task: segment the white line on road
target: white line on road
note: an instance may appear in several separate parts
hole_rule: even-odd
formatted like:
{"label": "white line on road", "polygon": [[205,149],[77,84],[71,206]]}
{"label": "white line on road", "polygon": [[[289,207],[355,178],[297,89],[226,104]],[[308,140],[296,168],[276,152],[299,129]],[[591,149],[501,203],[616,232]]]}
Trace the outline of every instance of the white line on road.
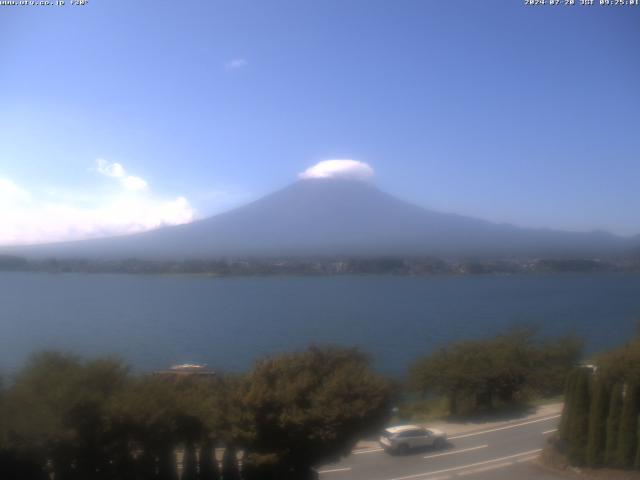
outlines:
{"label": "white line on road", "polygon": [[427,472],[389,479],[390,480],[404,480],[429,476],[449,472],[466,469],[474,467],[502,461],[514,458],[531,455],[542,451],[542,449],[536,449],[507,456],[461,466],[444,469],[435,471]]}
{"label": "white line on road", "polygon": [[317,472],[319,474],[323,474],[340,472],[349,471],[351,470],[351,467],[346,467],[348,468],[339,468],[326,470],[322,470]]}
{"label": "white line on road", "polygon": [[557,429],[552,429],[544,431],[541,433],[544,435],[555,432],[559,429],[555,428]]}
{"label": "white line on road", "polygon": [[535,456],[531,456],[522,458],[516,460],[516,462],[520,463],[529,462],[537,459],[538,457],[537,455],[533,455]]}
{"label": "white line on road", "polygon": [[543,418],[506,426],[477,432],[449,437],[449,440],[464,438],[470,437],[503,430],[515,428],[526,425],[537,423],[554,419],[561,417],[561,415],[556,415],[552,416]]}
{"label": "white line on road", "polygon": [[442,453],[425,456],[422,458],[427,459],[450,455],[462,453],[476,450],[486,448],[489,446],[485,444],[486,445],[482,445],[468,448],[464,449],[451,451]]}
{"label": "white line on road", "polygon": [[379,452],[385,450],[381,448],[376,448],[378,449],[370,449],[358,451],[353,451],[352,453],[353,455],[370,453]]}
{"label": "white line on road", "polygon": [[505,462],[477,468],[470,470],[458,473],[457,476],[465,476],[474,474],[493,470],[502,468],[510,466],[514,463],[511,462]]}

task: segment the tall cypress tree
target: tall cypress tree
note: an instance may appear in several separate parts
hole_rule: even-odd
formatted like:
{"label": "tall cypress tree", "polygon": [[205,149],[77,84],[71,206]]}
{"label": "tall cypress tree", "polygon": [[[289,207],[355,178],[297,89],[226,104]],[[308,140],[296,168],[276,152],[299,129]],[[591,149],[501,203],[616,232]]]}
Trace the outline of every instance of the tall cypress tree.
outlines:
{"label": "tall cypress tree", "polygon": [[578,372],[573,391],[571,406],[572,411],[569,420],[570,422],[568,426],[569,459],[571,463],[576,466],[583,466],[586,462],[586,450],[588,435],[589,412],[590,402],[590,391],[591,371],[586,368],[581,368]]}
{"label": "tall cypress tree", "polygon": [[640,470],[640,421],[638,421],[637,429],[636,434],[638,440],[637,445],[635,458],[633,468],[636,470]]}
{"label": "tall cypress tree", "polygon": [[618,437],[618,441],[616,459],[616,465],[622,468],[629,468],[633,466],[635,458],[637,442],[637,422],[639,406],[638,385],[634,383],[626,385],[623,402]]}
{"label": "tall cypress tree", "polygon": [[220,473],[217,460],[215,454],[215,444],[210,440],[206,440],[200,449],[199,460],[200,469],[199,467],[200,480],[220,480]]}
{"label": "tall cypress tree", "polygon": [[183,463],[182,474],[179,480],[198,480],[198,464],[196,452],[195,447],[193,443],[190,442],[185,445],[183,453]]}
{"label": "tall cypress tree", "polygon": [[235,447],[230,445],[227,445],[224,451],[222,462],[222,476],[223,480],[240,480],[240,474],[238,466],[237,455]]}
{"label": "tall cypress tree", "polygon": [[613,466],[616,462],[616,454],[618,442],[618,433],[619,431],[623,397],[622,396],[623,387],[621,384],[617,384],[612,387],[606,426],[606,439],[604,461],[606,466]]}
{"label": "tall cypress tree", "polygon": [[591,467],[598,467],[603,465],[606,437],[608,405],[611,394],[610,386],[604,379],[596,377],[593,382],[592,401],[589,416],[589,428],[586,458],[587,465]]}
{"label": "tall cypress tree", "polygon": [[578,374],[578,370],[574,369],[569,374],[566,381],[564,399],[564,406],[559,428],[559,436],[562,440],[567,441],[569,440],[569,426],[571,422],[572,406],[574,395],[575,382]]}

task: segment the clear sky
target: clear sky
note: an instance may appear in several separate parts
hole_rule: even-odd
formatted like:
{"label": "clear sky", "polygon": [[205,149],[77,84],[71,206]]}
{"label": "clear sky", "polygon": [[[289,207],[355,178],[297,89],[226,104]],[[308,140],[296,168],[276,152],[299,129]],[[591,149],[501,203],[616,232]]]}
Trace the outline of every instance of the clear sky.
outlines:
{"label": "clear sky", "polygon": [[353,159],[370,164],[380,188],[422,206],[520,225],[578,230],[603,229],[626,235],[640,233],[640,6],[525,6],[523,1],[332,0],[242,1],[89,0],[86,6],[74,6],[67,0],[64,7],[0,6],[0,244],[55,240],[134,231],[167,223],[179,223],[221,211],[287,185],[314,163],[329,159]]}

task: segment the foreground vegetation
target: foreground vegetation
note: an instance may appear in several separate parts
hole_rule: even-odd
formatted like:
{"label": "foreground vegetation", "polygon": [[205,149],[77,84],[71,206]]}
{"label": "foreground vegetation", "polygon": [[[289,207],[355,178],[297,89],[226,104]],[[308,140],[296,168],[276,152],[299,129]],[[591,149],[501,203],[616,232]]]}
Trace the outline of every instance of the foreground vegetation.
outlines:
{"label": "foreground vegetation", "polygon": [[[187,480],[240,479],[305,479],[314,477],[313,466],[348,454],[361,436],[381,427],[388,420],[393,392],[390,382],[371,371],[366,357],[354,349],[311,348],[304,352],[260,360],[246,376],[134,376],[117,360],[103,358],[90,361],[59,353],[42,353],[33,357],[11,385],[2,393],[0,413],[0,478],[7,480],[46,479],[53,473],[56,480],[83,479],[145,479],[177,480],[176,449],[183,451],[182,478]],[[224,457],[219,465],[214,456],[215,447],[224,447]],[[244,449],[243,467],[240,471],[236,453],[238,448]]]}
{"label": "foreground vegetation", "polygon": [[554,444],[555,449],[567,456],[570,463],[575,466],[602,467],[609,467],[640,470],[640,335],[626,345],[597,357],[592,366],[575,369],[568,378],[565,399],[565,406],[558,436]]}
{"label": "foreground vegetation", "polygon": [[409,388],[425,403],[442,405],[441,398],[447,401],[447,413],[453,415],[475,413],[526,403],[532,399],[554,397],[562,394],[566,377],[582,355],[582,340],[572,336],[549,340],[539,338],[533,329],[516,329],[490,339],[458,342],[442,348],[419,360],[412,366],[409,377]]}
{"label": "foreground vegetation", "polygon": [[[101,358],[87,361],[68,354],[46,352],[35,355],[0,394],[0,479],[43,480],[54,474],[56,480],[173,480],[178,478],[176,452],[180,454],[181,478],[187,480],[315,479],[315,467],[349,454],[359,439],[378,432],[388,421],[401,393],[394,383],[371,370],[368,358],[356,349],[312,347],[305,351],[264,358],[244,375],[180,375],[174,374],[134,375],[117,359]],[[565,377],[581,354],[581,343],[573,337],[542,341],[532,330],[514,330],[487,340],[459,342],[443,348],[416,362],[409,375],[409,390],[401,396],[420,396],[419,402],[439,404],[453,414],[475,413],[502,406],[520,405],[531,397],[552,396],[561,391]]]}

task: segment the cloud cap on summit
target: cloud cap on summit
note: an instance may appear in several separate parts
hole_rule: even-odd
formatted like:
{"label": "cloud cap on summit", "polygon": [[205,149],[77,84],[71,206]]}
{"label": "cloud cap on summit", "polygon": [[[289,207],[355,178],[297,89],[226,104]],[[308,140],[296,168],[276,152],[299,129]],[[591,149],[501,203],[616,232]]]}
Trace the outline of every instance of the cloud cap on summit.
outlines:
{"label": "cloud cap on summit", "polygon": [[374,171],[372,167],[365,162],[349,159],[332,159],[319,162],[299,174],[299,179],[328,179],[332,178],[368,181],[372,179],[374,175]]}

